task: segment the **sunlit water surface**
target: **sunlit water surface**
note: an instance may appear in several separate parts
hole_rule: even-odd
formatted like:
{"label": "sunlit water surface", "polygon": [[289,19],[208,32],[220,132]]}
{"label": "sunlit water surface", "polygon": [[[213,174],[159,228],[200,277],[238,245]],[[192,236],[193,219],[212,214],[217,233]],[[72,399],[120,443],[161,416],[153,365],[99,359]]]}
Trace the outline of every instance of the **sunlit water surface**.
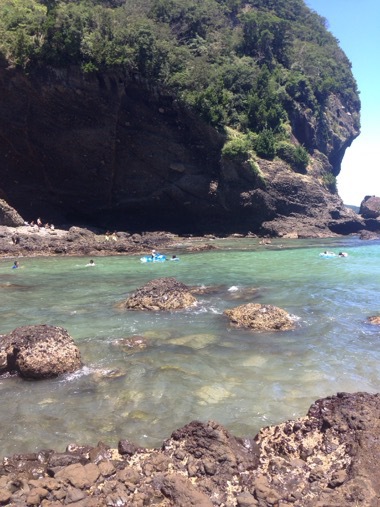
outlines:
{"label": "sunlit water surface", "polygon": [[[46,324],[65,327],[80,348],[84,367],[74,374],[47,381],[26,381],[15,377],[0,379],[1,413],[1,455],[50,448],[62,450],[71,442],[94,445],[101,440],[115,447],[120,438],[127,438],[141,446],[158,446],[176,429],[193,420],[217,420],[238,436],[254,436],[260,427],[304,415],[314,400],[339,392],[380,391],[380,328],[367,323],[367,317],[380,314],[379,288],[380,276],[380,243],[349,238],[322,242],[314,240],[274,241],[268,246],[259,245],[258,240],[218,240],[214,242],[219,249],[200,253],[182,253],[180,244],[174,253],[180,255],[180,262],[142,264],[137,256],[99,257],[95,267],[86,267],[87,258],[23,258],[19,270],[11,270],[13,259],[0,259],[0,335],[21,325]],[[216,289],[209,295],[198,296],[199,303],[196,308],[175,313],[152,313],[119,310],[117,304],[150,279],[170,275],[189,285],[211,286]],[[231,327],[222,311],[250,301],[275,305],[285,309],[298,320],[295,331],[271,333],[256,333]],[[138,334],[148,339],[148,348],[132,352],[117,346],[117,340]],[[326,248],[350,253],[347,258],[321,259],[318,254]]]}

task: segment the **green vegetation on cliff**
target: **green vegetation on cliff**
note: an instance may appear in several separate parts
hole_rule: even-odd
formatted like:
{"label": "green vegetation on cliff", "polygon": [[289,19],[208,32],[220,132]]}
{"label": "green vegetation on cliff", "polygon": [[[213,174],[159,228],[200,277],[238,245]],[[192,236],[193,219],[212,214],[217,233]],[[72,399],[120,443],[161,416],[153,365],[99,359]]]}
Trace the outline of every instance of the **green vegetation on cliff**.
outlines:
{"label": "green vegetation on cliff", "polygon": [[119,68],[130,74],[135,73],[171,89],[189,106],[214,127],[222,131],[228,126],[244,134],[241,150],[253,150],[261,157],[272,158],[277,154],[297,171],[304,172],[308,162],[307,151],[292,136],[291,119],[300,108],[318,122],[323,122],[326,102],[330,94],[337,94],[347,110],[353,113],[358,128],[360,103],[350,63],[333,36],[326,28],[326,21],[306,6],[303,0],[0,0],[0,52],[10,64],[31,72],[44,65],[59,67],[79,64],[86,73]]}

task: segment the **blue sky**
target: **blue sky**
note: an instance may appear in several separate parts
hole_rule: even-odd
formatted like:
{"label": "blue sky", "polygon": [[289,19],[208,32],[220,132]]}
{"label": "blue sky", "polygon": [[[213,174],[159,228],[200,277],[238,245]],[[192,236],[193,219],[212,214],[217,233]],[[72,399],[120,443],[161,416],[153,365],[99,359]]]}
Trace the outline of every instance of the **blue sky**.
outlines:
{"label": "blue sky", "polygon": [[359,206],[365,195],[375,195],[380,197],[380,166],[379,162],[380,134],[380,0],[305,0],[306,5],[328,20],[328,28],[338,40],[343,50],[352,63],[352,70],[360,91],[361,107],[361,134],[346,151],[338,181],[338,191],[345,204]]}

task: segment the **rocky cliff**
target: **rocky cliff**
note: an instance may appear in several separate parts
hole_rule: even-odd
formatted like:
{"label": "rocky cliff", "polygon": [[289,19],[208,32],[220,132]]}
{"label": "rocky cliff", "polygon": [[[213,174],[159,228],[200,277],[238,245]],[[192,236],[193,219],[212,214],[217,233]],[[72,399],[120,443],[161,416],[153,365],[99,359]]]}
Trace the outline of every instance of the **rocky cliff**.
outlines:
{"label": "rocky cliff", "polygon": [[353,116],[337,97],[331,94],[322,125],[308,116],[306,110],[299,110],[291,119],[295,141],[306,145],[311,155],[309,165],[303,174],[296,172],[282,160],[276,158],[272,161],[257,159],[255,171],[247,161],[235,162],[222,157],[221,151],[226,138],[177,101],[176,96],[134,75],[120,72],[84,74],[76,68],[56,69],[47,67],[30,75],[4,65],[0,70],[0,195],[28,221],[42,215],[44,221],[60,223],[85,223],[108,228],[123,228],[129,230],[170,230],[183,233],[230,232],[252,232],[275,235],[293,234],[303,236],[353,233],[365,227],[364,221],[352,211],[344,207],[338,195],[326,185],[326,175],[338,175],[345,150],[359,133]]}

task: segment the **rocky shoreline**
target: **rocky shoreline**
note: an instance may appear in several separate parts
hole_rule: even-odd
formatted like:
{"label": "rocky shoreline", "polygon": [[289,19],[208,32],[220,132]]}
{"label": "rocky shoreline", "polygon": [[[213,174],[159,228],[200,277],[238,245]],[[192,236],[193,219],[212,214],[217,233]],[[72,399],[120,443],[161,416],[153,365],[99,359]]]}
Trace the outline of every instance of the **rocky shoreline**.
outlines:
{"label": "rocky shoreline", "polygon": [[[116,231],[112,233],[105,233],[87,228],[74,226],[69,228],[52,230],[25,225],[16,227],[0,226],[0,258],[9,258],[16,259],[24,257],[51,256],[82,256],[91,257],[113,255],[145,255],[150,253],[153,248],[157,249],[164,253],[171,251],[201,251],[217,248],[212,242],[219,237],[211,235],[199,236],[188,235],[180,236],[170,232],[161,231],[153,232],[131,233],[120,231]],[[232,234],[226,238],[257,238],[261,244],[268,245],[273,241],[269,236],[259,237],[251,232],[246,235],[240,234]],[[380,235],[369,231],[362,231],[360,238],[364,240],[379,239]],[[281,239],[299,239],[297,234],[287,234]],[[322,238],[340,237],[331,233],[320,236]],[[305,239],[314,235],[305,235]]]}
{"label": "rocky shoreline", "polygon": [[296,507],[340,507],[347,506],[378,507],[380,500],[380,474],[378,469],[380,418],[380,395],[364,393],[339,393],[334,396],[318,400],[312,405],[305,417],[264,428],[253,438],[236,438],[216,422],[193,422],[173,432],[160,448],[152,449],[139,448],[128,440],[120,440],[117,449],[113,449],[100,442],[93,447],[70,443],[64,452],[48,450],[5,457],[0,466],[0,505],[15,507],[39,506],[54,507],[65,505],[80,507],[158,506],[163,507],[283,507],[289,505]]}
{"label": "rocky shoreline", "polygon": [[[154,248],[162,250],[166,248],[176,248],[179,244],[183,250],[193,251],[213,248],[212,241],[217,237],[211,234],[198,236],[192,234],[182,235],[164,231],[131,233],[123,231],[117,231],[111,232],[86,226],[64,225],[57,228],[49,224],[26,223],[16,210],[9,206],[6,201],[0,199],[0,257],[24,257],[62,255],[83,256],[96,256],[130,254],[147,254]],[[270,244],[272,236],[280,239],[321,238],[341,237],[341,234],[334,233],[331,229],[322,226],[313,219],[305,217],[301,218],[296,216],[278,219],[278,227],[273,229],[272,234],[268,233],[260,236],[251,232],[245,234],[237,233],[222,237],[239,237],[260,238],[261,243]],[[364,240],[380,239],[380,198],[373,196],[364,198],[361,207],[361,216],[357,215],[351,210],[346,210],[354,214],[363,226],[354,233]]]}
{"label": "rocky shoreline", "polygon": [[153,248],[163,251],[175,248],[179,245],[185,250],[200,250],[214,248],[210,243],[213,237],[181,237],[168,232],[147,232],[131,234],[127,232],[104,233],[74,226],[67,229],[49,229],[26,226],[15,227],[0,226],[0,257],[7,258],[46,256],[84,256],[89,257],[94,256],[121,255],[125,254],[144,255],[149,254]]}
{"label": "rocky shoreline", "polygon": [[[12,507],[55,507],[66,505],[81,507],[126,506],[193,507],[283,507],[289,505],[297,507],[340,507],[349,506],[378,507],[380,503],[380,475],[377,464],[380,447],[378,435],[380,428],[380,394],[340,393],[313,403],[305,417],[262,429],[255,437],[237,438],[216,422],[193,421],[176,431],[157,449],[143,449],[126,439],[120,440],[116,450],[100,442],[92,447],[70,442],[63,453],[46,448],[37,452],[4,457],[0,466],[0,505]],[[131,234],[125,232],[105,233],[78,227],[47,229],[25,225],[17,227],[0,226],[0,257],[18,259],[25,257],[59,255],[96,257],[106,255],[145,254],[154,248],[164,251],[179,247],[187,251],[212,249],[214,237],[182,237],[166,232]],[[259,238],[262,244],[270,243],[270,238]],[[374,239],[368,233],[362,239]]]}

